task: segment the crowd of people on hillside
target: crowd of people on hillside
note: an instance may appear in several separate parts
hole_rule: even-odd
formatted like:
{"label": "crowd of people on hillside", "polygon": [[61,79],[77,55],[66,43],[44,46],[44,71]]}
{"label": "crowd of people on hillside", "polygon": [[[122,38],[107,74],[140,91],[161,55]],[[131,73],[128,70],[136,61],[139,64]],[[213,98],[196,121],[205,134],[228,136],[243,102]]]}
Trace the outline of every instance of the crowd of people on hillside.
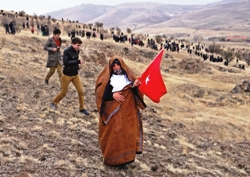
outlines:
{"label": "crowd of people on hillside", "polygon": [[[143,98],[144,97],[138,88],[141,82],[120,56],[113,55],[108,63],[98,75],[95,86],[95,91],[96,103],[99,119],[99,131],[98,138],[100,147],[103,157],[103,163],[112,166],[117,166],[123,169],[127,169],[127,165],[135,161],[136,154],[141,154],[143,150],[143,140],[142,117],[141,111],[146,108]],[[96,38],[97,34],[95,31],[75,30],[68,31],[68,35],[71,39],[71,45],[62,51],[61,48],[62,43],[61,34],[61,30],[55,27],[53,31],[53,36],[48,38],[44,46],[44,50],[48,51],[48,56],[46,66],[49,70],[44,79],[44,84],[48,85],[51,84],[50,79],[57,70],[60,85],[59,92],[49,104],[52,109],[57,110],[58,106],[62,99],[65,99],[70,82],[74,85],[78,95],[79,106],[78,111],[84,115],[89,115],[92,113],[87,110],[84,101],[84,91],[79,74],[80,65],[84,64],[84,60],[79,56],[82,43],[81,37]],[[183,44],[179,45],[179,41],[171,40],[166,40],[161,44],[159,49],[155,39],[147,37],[147,47],[156,50],[163,50],[179,53],[180,48],[184,48]],[[127,40],[132,46],[137,45],[144,46],[143,40],[137,39],[132,33],[130,37],[122,33],[119,35],[112,34],[113,39],[117,42],[125,43]],[[13,20],[9,23],[5,22],[4,26],[7,34],[16,34],[16,25]],[[50,36],[50,31],[48,25],[41,25],[37,24],[37,29],[41,31],[42,36]],[[30,26],[28,21],[23,23],[23,28],[29,28],[34,35],[35,29],[33,25]],[[186,46],[187,51],[192,53],[191,46]],[[104,34],[100,32],[100,40],[104,40]],[[199,46],[199,50],[205,46]]]}
{"label": "crowd of people on hillside", "polygon": [[[127,40],[133,47],[133,45],[137,45],[142,47],[145,45],[144,44],[143,40],[137,39],[133,33],[130,37],[121,32],[121,34],[120,35],[116,35],[115,36],[114,31],[111,31],[112,38],[117,42],[125,43]],[[85,37],[88,39],[92,38],[95,39],[98,37],[96,31],[85,30],[75,29],[71,29],[73,30],[67,32],[68,35],[71,39],[75,37]],[[11,21],[9,24],[5,21],[4,25],[6,31],[6,34],[15,34],[16,32],[16,25],[15,21]],[[50,34],[50,30],[48,25],[38,24],[37,24],[36,28],[39,33],[40,31],[42,36],[49,36]],[[158,47],[155,41],[156,40],[150,39],[148,37],[147,47],[150,47],[151,49],[158,50]],[[22,23],[22,28],[25,29],[25,28],[30,29],[31,33],[34,34],[35,30],[34,24],[30,26],[29,21],[25,22]],[[168,49],[172,49],[173,48],[175,52],[175,48],[179,49],[178,45],[168,44],[167,45],[167,41],[164,45],[164,48]],[[105,36],[104,37],[104,33],[99,33],[99,36],[100,40],[104,40]],[[21,29],[21,25],[18,26],[18,30],[20,33]],[[160,49],[162,49],[163,45],[164,44],[161,44]]]}
{"label": "crowd of people on hillside", "polygon": [[[90,32],[92,31],[78,30],[73,29],[70,31],[68,31],[68,37],[72,38],[71,39],[77,36],[81,37],[85,37],[86,35],[87,39],[88,39],[92,38],[91,37],[95,39],[97,36],[96,32],[94,31]],[[104,38],[103,33],[100,33],[100,39],[103,40]]]}
{"label": "crowd of people on hillside", "polygon": [[[27,20],[26,24],[24,21],[22,24],[17,25],[15,21],[16,20],[13,20],[8,23],[7,21],[3,22],[3,25],[5,29],[6,34],[10,34],[15,35],[17,31],[18,32],[21,32],[22,29],[29,29],[33,35],[35,31],[35,26],[33,25],[30,26],[29,22]],[[41,30],[41,35],[44,36],[48,36],[50,35],[50,31],[48,25],[37,24],[37,29],[39,33]]]}

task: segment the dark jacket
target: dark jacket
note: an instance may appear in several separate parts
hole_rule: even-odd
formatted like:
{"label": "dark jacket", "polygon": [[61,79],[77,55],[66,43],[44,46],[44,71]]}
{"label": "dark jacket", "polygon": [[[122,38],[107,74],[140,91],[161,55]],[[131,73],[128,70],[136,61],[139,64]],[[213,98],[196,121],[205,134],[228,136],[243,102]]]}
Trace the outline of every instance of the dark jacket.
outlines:
{"label": "dark jacket", "polygon": [[80,62],[79,57],[79,51],[77,51],[71,46],[67,48],[66,48],[63,53],[63,64],[64,62],[63,74],[69,76],[74,76],[78,74],[79,66]]}
{"label": "dark jacket", "polygon": [[[48,58],[47,62],[46,67],[55,67],[57,66],[57,62],[59,62],[62,66],[63,64],[63,62],[60,49],[59,47],[59,50],[53,51],[54,48],[57,48],[57,46],[53,38],[54,37],[50,37],[47,41],[44,47],[44,50],[48,51]],[[60,42],[60,46],[61,48],[61,42],[62,44],[61,38],[59,38]]]}

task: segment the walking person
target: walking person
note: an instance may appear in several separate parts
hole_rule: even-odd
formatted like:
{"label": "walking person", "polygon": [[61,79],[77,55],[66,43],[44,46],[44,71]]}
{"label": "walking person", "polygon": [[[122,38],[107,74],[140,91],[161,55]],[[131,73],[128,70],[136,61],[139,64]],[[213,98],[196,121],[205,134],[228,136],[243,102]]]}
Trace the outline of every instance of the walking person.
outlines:
{"label": "walking person", "polygon": [[12,28],[12,34],[15,35],[16,33],[16,23],[14,21]]}
{"label": "walking person", "polygon": [[61,32],[59,29],[55,29],[53,32],[53,37],[48,38],[48,39],[44,47],[44,50],[48,51],[48,58],[46,66],[48,68],[50,68],[45,78],[45,84],[49,85],[49,79],[55,72],[56,69],[57,71],[61,86],[62,86],[61,80],[62,74],[62,68],[63,62],[60,49],[61,48],[61,44],[62,42],[60,36]]}
{"label": "walking person", "polygon": [[31,33],[34,34],[34,26],[32,26],[31,29]]}
{"label": "walking person", "polygon": [[103,37],[104,39],[102,32],[100,35],[100,38],[103,42]]}
{"label": "walking person", "polygon": [[21,30],[21,25],[19,23],[18,27],[18,31],[20,34]]}
{"label": "walking person", "polygon": [[5,21],[4,25],[6,33],[6,34],[10,34],[9,27],[8,23],[6,22]]}
{"label": "walking person", "polygon": [[75,30],[72,30],[71,33],[71,38],[72,40],[75,36]]}
{"label": "walking person", "polygon": [[50,105],[53,109],[57,109],[57,105],[66,95],[68,88],[69,84],[72,82],[76,89],[78,93],[79,101],[79,111],[85,115],[89,115],[90,114],[84,107],[84,94],[82,86],[78,72],[79,68],[79,64],[83,64],[83,60],[79,60],[79,50],[82,43],[81,39],[77,37],[76,37],[72,39],[72,41],[71,46],[65,49],[63,53],[63,63],[64,63],[62,79],[62,88],[60,92],[52,102]]}
{"label": "walking person", "polygon": [[97,107],[99,114],[99,135],[98,135],[100,147],[103,155],[103,161],[105,165],[117,166],[123,169],[127,169],[127,164],[134,162],[136,154],[141,154],[143,149],[143,143],[142,120],[140,112],[140,109],[145,109],[146,105],[143,101],[143,94],[138,89],[140,82],[135,76],[131,70],[119,56],[113,56],[109,61],[109,63],[98,76],[95,87],[96,101]]}
{"label": "walking person", "polygon": [[13,28],[14,24],[12,20],[9,24],[9,27],[11,34],[14,34]]}
{"label": "walking person", "polygon": [[93,37],[95,40],[96,36],[96,33],[94,31],[93,33]]}

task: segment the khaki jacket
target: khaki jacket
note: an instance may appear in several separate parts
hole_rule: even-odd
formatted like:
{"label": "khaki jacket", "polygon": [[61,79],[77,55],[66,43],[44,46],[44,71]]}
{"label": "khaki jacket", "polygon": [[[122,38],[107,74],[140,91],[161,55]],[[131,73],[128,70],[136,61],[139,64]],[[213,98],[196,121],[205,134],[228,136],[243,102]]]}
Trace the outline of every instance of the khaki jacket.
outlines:
{"label": "khaki jacket", "polygon": [[[48,51],[48,58],[47,62],[46,67],[55,67],[57,66],[57,62],[58,62],[62,65],[63,65],[63,61],[62,56],[60,49],[56,51],[53,51],[54,48],[57,48],[56,44],[53,38],[54,37],[50,37],[47,41],[44,47],[44,50]],[[59,38],[60,42],[60,48],[61,46],[61,38]]]}

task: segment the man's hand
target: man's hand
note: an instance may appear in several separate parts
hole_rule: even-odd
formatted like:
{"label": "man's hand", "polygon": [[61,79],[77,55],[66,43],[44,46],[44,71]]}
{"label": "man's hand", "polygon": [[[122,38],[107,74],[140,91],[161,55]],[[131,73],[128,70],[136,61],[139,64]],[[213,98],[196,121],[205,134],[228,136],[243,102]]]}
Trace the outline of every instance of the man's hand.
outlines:
{"label": "man's hand", "polygon": [[85,63],[84,62],[81,58],[80,63],[81,64]]}
{"label": "man's hand", "polygon": [[134,81],[134,82],[132,87],[136,87],[140,85],[141,83],[141,81],[137,79]]}
{"label": "man's hand", "polygon": [[57,52],[57,48],[53,48],[54,53],[56,50]]}
{"label": "man's hand", "polygon": [[119,101],[119,103],[124,101],[125,99],[125,98],[122,94],[122,92],[115,92],[114,94],[113,92],[113,97],[118,103]]}

